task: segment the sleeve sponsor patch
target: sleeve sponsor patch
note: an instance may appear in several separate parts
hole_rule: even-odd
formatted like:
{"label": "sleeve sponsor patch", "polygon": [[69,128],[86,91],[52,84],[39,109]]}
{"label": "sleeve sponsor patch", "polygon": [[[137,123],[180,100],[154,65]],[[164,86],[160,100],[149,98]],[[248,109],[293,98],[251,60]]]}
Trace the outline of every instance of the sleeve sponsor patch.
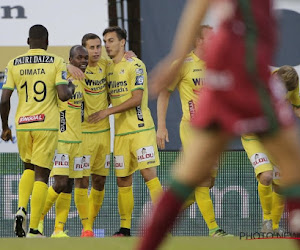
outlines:
{"label": "sleeve sponsor patch", "polygon": [[137,68],[136,70],[136,74],[140,75],[144,74],[144,70],[141,68]]}
{"label": "sleeve sponsor patch", "polygon": [[5,68],[4,78],[3,81],[3,85],[5,85],[7,80],[8,68]]}
{"label": "sleeve sponsor patch", "polygon": [[137,76],[136,78],[136,82],[135,85],[143,85],[144,83],[144,77],[142,74],[141,76]]}
{"label": "sleeve sponsor patch", "polygon": [[62,71],[62,78],[63,80],[67,80],[67,72],[66,71]]}

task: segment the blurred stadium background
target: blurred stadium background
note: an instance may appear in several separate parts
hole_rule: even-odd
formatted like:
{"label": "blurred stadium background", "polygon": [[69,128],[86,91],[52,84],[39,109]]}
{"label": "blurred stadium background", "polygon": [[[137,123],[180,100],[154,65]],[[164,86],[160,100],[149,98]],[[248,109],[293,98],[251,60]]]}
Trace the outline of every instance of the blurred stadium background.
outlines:
{"label": "blurred stadium background", "polygon": [[[127,48],[134,51],[145,63],[149,72],[158,60],[169,51],[176,25],[184,4],[185,0],[88,0],[84,1],[74,0],[43,0],[43,6],[37,4],[37,0],[0,0],[0,29],[4,31],[0,39],[0,95],[2,90],[2,84],[5,67],[9,59],[28,50],[26,42],[30,26],[39,23],[48,27],[50,44],[49,51],[57,54],[68,60],[68,54],[70,46],[81,43],[81,38],[85,33],[92,32],[102,37],[102,32],[107,26],[118,25],[126,29],[129,34]],[[220,164],[221,168],[215,186],[211,191],[218,223],[228,232],[237,235],[241,232],[255,232],[259,230],[262,218],[257,192],[257,186],[252,167],[241,145],[240,140],[236,139],[223,155]],[[17,153],[16,138],[11,142],[3,142],[0,138],[0,237],[13,237],[12,222],[17,205],[17,184],[23,169]],[[280,40],[272,68],[287,64],[294,66],[300,74],[300,33],[295,30],[300,24],[300,0],[274,0],[279,26]],[[178,156],[181,146],[179,136],[179,124],[181,117],[181,107],[178,92],[171,97],[167,119],[167,124],[171,141],[167,146],[167,150],[160,152],[161,164],[159,175],[163,185],[167,185],[170,175],[171,165]],[[103,206],[95,224],[95,232],[98,237],[111,236],[119,227],[119,218],[117,208],[117,188],[112,168],[111,175],[107,180],[106,189],[106,195]],[[207,235],[207,230],[198,208],[194,205],[184,212],[180,222],[173,231],[174,235],[186,236]],[[147,189],[137,172],[134,182],[135,207],[133,217],[133,235],[137,235],[139,225],[143,223],[151,208]],[[72,236],[79,236],[81,229],[80,221],[73,202],[66,228]],[[11,107],[12,112],[9,121],[15,136],[14,125],[14,114],[17,103],[17,94],[14,92]],[[50,235],[53,228],[54,218],[54,208],[47,217],[46,235]],[[218,22],[211,11],[206,18],[205,23],[217,28]],[[153,117],[156,123],[156,101],[152,100],[149,104]],[[282,226],[286,228],[286,214],[283,215]]]}

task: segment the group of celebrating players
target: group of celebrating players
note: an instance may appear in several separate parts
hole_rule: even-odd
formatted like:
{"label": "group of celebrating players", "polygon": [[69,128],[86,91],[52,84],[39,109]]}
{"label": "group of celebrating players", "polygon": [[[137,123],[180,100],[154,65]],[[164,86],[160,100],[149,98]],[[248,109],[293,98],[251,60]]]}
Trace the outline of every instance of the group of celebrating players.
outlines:
{"label": "group of celebrating players", "polygon": [[[156,203],[157,198],[162,192],[162,187],[156,173],[156,167],[160,165],[157,145],[162,149],[169,140],[166,125],[166,115],[170,94],[177,88],[180,94],[183,115],[180,127],[180,135],[184,152],[196,132],[189,126],[198,108],[196,100],[206,93],[201,90],[207,76],[212,81],[211,75],[206,76],[206,65],[204,60],[206,47],[211,41],[213,30],[209,25],[201,25],[195,32],[194,49],[180,62],[175,60],[170,67],[174,68],[182,63],[171,85],[162,89],[159,95],[157,105],[158,116],[157,133],[148,106],[147,72],[144,63],[129,52],[125,53],[126,31],[118,27],[109,27],[102,33],[107,54],[110,59],[101,56],[101,39],[97,34],[89,33],[83,36],[81,45],[75,45],[70,49],[69,64],[66,65],[60,57],[46,52],[48,45],[48,31],[43,25],[35,25],[30,28],[28,42],[30,50],[10,61],[6,69],[1,101],[2,139],[7,141],[12,138],[8,123],[11,93],[17,87],[19,102],[15,120],[19,152],[25,168],[19,183],[19,197],[14,229],[17,237],[43,237],[43,219],[55,202],[56,209],[55,229],[51,237],[69,237],[64,230],[70,207],[72,190],[74,185],[74,201],[83,226],[81,237],[94,237],[93,225],[104,200],[106,178],[111,164],[109,115],[115,115],[115,132],[113,165],[117,177],[118,193],[118,206],[120,217],[120,228],[114,236],[130,236],[131,220],[134,201],[132,185],[132,176],[135,171],[139,170],[149,190],[152,202]],[[253,166],[258,180],[258,191],[263,212],[262,232],[280,232],[279,223],[284,207],[284,200],[278,189],[280,174],[278,164],[262,145],[260,138],[253,134],[245,133],[242,137],[242,143]],[[185,203],[180,204],[181,211],[196,201],[209,230],[209,236],[220,237],[233,236],[220,229],[216,222],[211,198],[209,193],[217,174],[216,166],[197,185],[192,193],[183,185],[176,184],[173,188]],[[277,79],[284,83],[287,91],[286,99],[291,103],[297,116],[300,105],[298,75],[294,68],[286,65],[273,72],[275,92],[285,91]],[[26,227],[27,207],[31,195],[31,214],[28,234]],[[50,175],[54,177],[54,184],[48,188],[48,180]],[[91,176],[92,187],[88,196],[89,180]],[[215,157],[211,165],[218,165]]]}

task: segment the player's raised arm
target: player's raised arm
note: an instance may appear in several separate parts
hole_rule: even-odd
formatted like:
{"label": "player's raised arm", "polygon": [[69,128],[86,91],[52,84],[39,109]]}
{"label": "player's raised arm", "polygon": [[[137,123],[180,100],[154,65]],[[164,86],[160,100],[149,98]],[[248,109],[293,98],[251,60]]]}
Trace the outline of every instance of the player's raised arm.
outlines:
{"label": "player's raised arm", "polygon": [[[155,67],[150,76],[149,82],[150,91],[150,95],[157,96],[160,91],[165,88],[173,82],[176,75],[181,66],[185,56],[188,53],[192,46],[196,35],[194,31],[195,31],[203,19],[211,1],[212,0],[188,0],[180,20],[179,23],[174,40],[171,51],[166,58],[165,58]],[[175,66],[171,67],[172,63],[176,60],[178,60],[178,62]]]}

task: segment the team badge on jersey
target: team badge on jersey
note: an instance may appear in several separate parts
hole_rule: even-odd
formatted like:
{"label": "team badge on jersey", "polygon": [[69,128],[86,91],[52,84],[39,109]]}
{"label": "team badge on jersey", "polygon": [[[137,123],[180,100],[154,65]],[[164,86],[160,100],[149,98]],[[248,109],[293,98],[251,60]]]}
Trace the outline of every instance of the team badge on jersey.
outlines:
{"label": "team badge on jersey", "polygon": [[264,164],[269,164],[270,162],[266,154],[262,153],[255,153],[257,154],[252,155],[250,160],[252,164],[253,167],[255,168]]}
{"label": "team badge on jersey", "polygon": [[83,171],[82,157],[75,157],[74,160],[74,166],[73,170],[76,171]]}
{"label": "team badge on jersey", "polygon": [[114,165],[115,169],[125,169],[124,157],[122,156],[114,156]]}
{"label": "team badge on jersey", "polygon": [[144,147],[139,149],[136,151],[137,155],[137,158],[138,162],[142,162],[146,161],[155,160],[155,155],[153,146],[147,146],[149,147]]}
{"label": "team badge on jersey", "polygon": [[110,168],[110,159],[111,159],[110,155],[106,155],[105,162],[105,168]]}
{"label": "team badge on jersey", "polygon": [[103,71],[101,67],[99,67],[99,73],[102,73]]}
{"label": "team badge on jersey", "polygon": [[54,158],[54,166],[52,167],[57,168],[69,168],[69,155],[67,154],[56,154]]}
{"label": "team badge on jersey", "polygon": [[62,71],[62,78],[63,80],[67,80],[67,72],[66,71]]}
{"label": "team badge on jersey", "polygon": [[91,156],[89,155],[84,155],[83,157],[82,155],[81,162],[81,163],[83,167],[83,169],[90,169],[90,160]]}
{"label": "team badge on jersey", "polygon": [[126,70],[122,69],[119,74],[124,74],[126,72],[124,71]]}
{"label": "team badge on jersey", "polygon": [[140,76],[136,76],[136,81],[135,85],[143,85],[144,81],[144,76],[142,75]]}

